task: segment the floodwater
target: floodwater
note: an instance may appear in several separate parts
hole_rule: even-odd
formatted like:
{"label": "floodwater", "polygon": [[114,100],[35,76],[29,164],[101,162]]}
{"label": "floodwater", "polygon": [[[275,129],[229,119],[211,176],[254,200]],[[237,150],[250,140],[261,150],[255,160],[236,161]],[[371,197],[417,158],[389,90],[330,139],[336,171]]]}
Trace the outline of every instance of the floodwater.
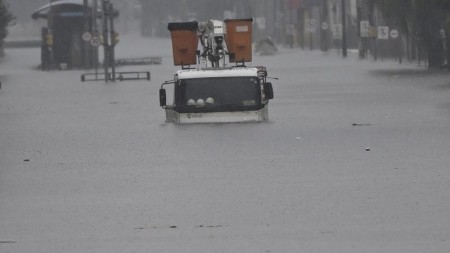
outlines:
{"label": "floodwater", "polygon": [[10,253],[89,252],[209,252],[397,252],[447,252],[450,247],[450,156],[450,81],[448,73],[427,71],[414,64],[398,64],[390,60],[382,62],[361,61],[353,54],[342,60],[335,51],[327,53],[282,48],[275,56],[255,56],[253,65],[265,65],[273,79],[275,98],[269,105],[269,123],[175,125],[164,123],[165,115],[158,102],[158,90],[162,82],[171,79],[176,68],[172,64],[170,41],[166,39],[147,39],[133,36],[122,39],[117,49],[117,57],[162,56],[163,65],[125,67],[121,70],[151,71],[152,81],[107,82],[80,82],[81,70],[43,72],[35,69],[39,61],[39,49],[9,49],[0,64],[2,87],[0,91],[0,252]]}

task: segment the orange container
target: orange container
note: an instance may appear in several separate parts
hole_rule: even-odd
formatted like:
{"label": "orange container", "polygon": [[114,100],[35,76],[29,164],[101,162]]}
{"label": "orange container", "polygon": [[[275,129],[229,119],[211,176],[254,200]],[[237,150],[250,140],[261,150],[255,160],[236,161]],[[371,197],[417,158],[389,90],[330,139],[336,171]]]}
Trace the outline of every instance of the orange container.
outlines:
{"label": "orange container", "polygon": [[228,50],[230,54],[229,59],[230,62],[252,62],[252,25],[253,19],[251,18],[249,19],[228,19],[224,21],[226,25],[226,33],[225,38]]}
{"label": "orange container", "polygon": [[192,65],[197,63],[197,55],[198,39],[197,34],[198,22],[184,22],[182,23],[169,23],[168,28],[171,33],[172,44],[174,65]]}

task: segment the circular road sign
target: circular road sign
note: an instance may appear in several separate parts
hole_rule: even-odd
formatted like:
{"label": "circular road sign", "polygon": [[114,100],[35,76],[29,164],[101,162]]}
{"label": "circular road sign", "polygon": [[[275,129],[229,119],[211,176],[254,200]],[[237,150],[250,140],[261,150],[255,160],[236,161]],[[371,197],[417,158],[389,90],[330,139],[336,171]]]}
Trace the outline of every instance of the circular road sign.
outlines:
{"label": "circular road sign", "polygon": [[91,46],[95,47],[99,47],[101,43],[101,40],[99,36],[93,36],[90,41]]}
{"label": "circular road sign", "polygon": [[397,29],[392,29],[390,32],[390,34],[391,38],[396,39],[399,37],[399,33]]}
{"label": "circular road sign", "polygon": [[91,40],[92,36],[92,34],[88,32],[84,32],[86,33],[83,33],[82,37],[83,41],[88,42]]}

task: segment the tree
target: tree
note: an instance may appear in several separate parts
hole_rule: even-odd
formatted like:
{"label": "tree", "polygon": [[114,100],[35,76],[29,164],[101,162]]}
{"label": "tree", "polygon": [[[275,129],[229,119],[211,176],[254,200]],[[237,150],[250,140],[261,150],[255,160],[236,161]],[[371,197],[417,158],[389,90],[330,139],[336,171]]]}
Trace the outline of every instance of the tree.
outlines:
{"label": "tree", "polygon": [[4,40],[8,34],[7,27],[9,23],[9,22],[13,20],[13,16],[12,15],[9,11],[6,4],[5,4],[3,0],[0,0],[0,56],[3,55],[3,46]]}
{"label": "tree", "polygon": [[401,32],[407,36],[408,45],[417,43],[418,51],[428,58],[428,64],[430,68],[440,68],[444,62],[444,46],[440,34],[441,29],[445,29],[447,21],[450,17],[449,13],[450,9],[450,0],[374,0],[389,25],[397,26]]}
{"label": "tree", "polygon": [[446,20],[447,12],[440,8],[439,9],[438,3],[442,0],[416,0],[416,26],[417,34],[418,38],[422,45],[428,57],[428,64],[430,68],[441,68],[444,61],[444,47],[441,39],[440,30],[444,28]]}

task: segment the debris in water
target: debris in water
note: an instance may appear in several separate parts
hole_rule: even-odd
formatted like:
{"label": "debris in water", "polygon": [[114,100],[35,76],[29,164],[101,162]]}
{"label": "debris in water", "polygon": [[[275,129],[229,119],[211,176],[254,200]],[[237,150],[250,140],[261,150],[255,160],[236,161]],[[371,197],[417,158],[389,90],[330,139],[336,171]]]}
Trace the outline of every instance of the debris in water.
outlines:
{"label": "debris in water", "polygon": [[199,228],[205,228],[203,227],[210,228],[220,228],[224,226],[222,225],[206,225],[208,226],[202,225],[196,226]]}
{"label": "debris in water", "polygon": [[372,126],[372,124],[368,123],[353,123],[352,126]]}
{"label": "debris in water", "polygon": [[0,244],[10,244],[17,243],[17,241],[13,241],[7,240],[5,241],[0,241]]}
{"label": "debris in water", "polygon": [[211,226],[207,226],[207,228],[219,228],[224,226],[221,225],[209,225]]}

